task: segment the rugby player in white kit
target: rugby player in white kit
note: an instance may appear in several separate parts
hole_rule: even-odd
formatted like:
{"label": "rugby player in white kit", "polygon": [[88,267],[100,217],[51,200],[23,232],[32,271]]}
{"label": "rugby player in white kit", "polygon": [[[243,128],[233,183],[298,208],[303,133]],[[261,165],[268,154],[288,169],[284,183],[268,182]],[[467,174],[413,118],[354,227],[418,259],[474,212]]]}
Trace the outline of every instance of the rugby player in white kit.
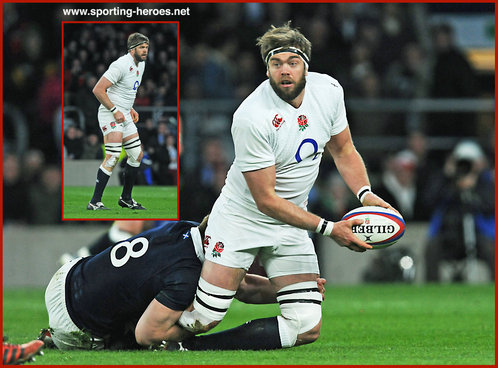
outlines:
{"label": "rugby player in white kit", "polygon": [[146,59],[148,54],[149,40],[146,36],[140,33],[134,33],[129,36],[127,41],[128,53],[122,56],[112,63],[94,87],[93,92],[101,104],[98,111],[98,119],[100,128],[103,134],[106,154],[103,162],[98,169],[96,183],[93,195],[87,206],[87,210],[109,210],[102,202],[102,195],[109,179],[118,162],[122,149],[126,150],[127,160],[124,175],[124,183],[122,193],[118,203],[121,207],[136,210],[146,210],[143,206],[132,199],[131,194],[143,154],[140,140],[136,125],[140,115],[133,109],[133,104],[144,73]]}
{"label": "rugby player in white kit", "polygon": [[321,296],[316,286],[319,269],[316,253],[308,231],[316,232],[332,238],[340,245],[360,253],[372,247],[353,235],[351,228],[363,220],[337,221],[326,220],[306,210],[308,195],[318,175],[321,158],[325,148],[330,152],[340,173],[349,187],[358,197],[363,205],[375,205],[387,208],[393,208],[370,190],[369,180],[363,160],[353,145],[347,120],[342,86],[329,75],[308,72],[312,44],[296,29],[290,28],[290,22],[281,27],[273,27],[257,40],[269,79],[264,82],[242,103],[233,116],[232,133],[235,149],[235,159],[227,175],[225,185],[211,212],[204,240],[206,260],[203,266],[192,310],[184,311],[178,323],[186,329],[195,333],[204,332],[216,326],[223,318],[232,301],[238,286],[256,256],[258,256],[277,294],[281,316],[255,320],[230,330],[186,339],[175,348],[191,350],[268,349],[284,348],[313,342],[319,337],[321,322]]}

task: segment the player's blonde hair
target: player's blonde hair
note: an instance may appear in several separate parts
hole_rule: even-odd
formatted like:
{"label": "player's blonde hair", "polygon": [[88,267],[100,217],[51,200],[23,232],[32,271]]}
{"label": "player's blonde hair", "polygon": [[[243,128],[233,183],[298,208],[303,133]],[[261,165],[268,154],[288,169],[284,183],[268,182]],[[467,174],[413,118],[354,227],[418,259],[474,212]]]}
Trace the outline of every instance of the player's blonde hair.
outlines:
{"label": "player's blonde hair", "polygon": [[143,43],[149,43],[149,38],[142,34],[137,32],[130,34],[127,41],[127,46],[128,50],[130,50],[138,46]]}
{"label": "player's blonde hair", "polygon": [[268,53],[273,50],[280,47],[285,48],[291,47],[296,48],[303,52],[308,60],[304,60],[309,62],[311,54],[311,42],[296,28],[290,27],[291,21],[288,21],[287,23],[279,27],[272,26],[267,32],[257,39],[257,44],[260,48],[261,56],[266,65]]}

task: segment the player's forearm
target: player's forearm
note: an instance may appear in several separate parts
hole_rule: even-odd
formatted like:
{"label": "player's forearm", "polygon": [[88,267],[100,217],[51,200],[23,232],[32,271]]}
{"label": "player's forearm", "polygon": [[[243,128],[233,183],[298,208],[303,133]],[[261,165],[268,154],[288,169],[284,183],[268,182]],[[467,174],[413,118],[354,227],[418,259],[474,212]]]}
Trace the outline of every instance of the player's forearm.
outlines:
{"label": "player's forearm", "polygon": [[268,216],[287,224],[309,231],[315,231],[320,221],[320,217],[299,207],[293,203],[274,194],[271,198],[257,201],[257,206],[259,210]]}
{"label": "player's forearm", "polygon": [[311,231],[315,231],[321,219],[317,216],[299,207],[293,203],[285,199],[278,196],[275,192],[275,167],[273,166],[267,168],[251,172],[244,172],[244,176],[253,197],[256,203],[258,210],[266,215],[284,223],[303,229]]}
{"label": "player's forearm", "polygon": [[355,149],[347,154],[342,156],[334,157],[334,161],[339,172],[345,182],[354,194],[356,195],[357,193],[363,186],[370,185],[370,183],[365,165],[363,160],[359,153]]}
{"label": "player's forearm", "polygon": [[109,110],[111,110],[114,106],[114,105],[110,100],[105,90],[104,90],[100,88],[94,88],[92,92],[93,92],[98,101],[105,107]]}

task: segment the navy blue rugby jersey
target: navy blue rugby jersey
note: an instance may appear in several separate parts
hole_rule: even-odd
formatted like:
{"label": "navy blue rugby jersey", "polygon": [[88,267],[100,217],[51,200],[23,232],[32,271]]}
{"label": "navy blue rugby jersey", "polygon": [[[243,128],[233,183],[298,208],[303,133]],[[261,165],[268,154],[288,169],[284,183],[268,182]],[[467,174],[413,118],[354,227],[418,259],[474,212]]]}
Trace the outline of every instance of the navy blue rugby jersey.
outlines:
{"label": "navy blue rugby jersey", "polygon": [[122,335],[125,329],[132,330],[147,307],[154,298],[167,307],[174,310],[183,310],[190,305],[194,297],[202,265],[199,256],[203,259],[201,238],[197,228],[198,223],[186,221],[174,221],[144,232],[112,246],[94,256],[83,258],[68,273],[66,281],[66,303],[69,314],[76,325],[81,329],[103,338]]}

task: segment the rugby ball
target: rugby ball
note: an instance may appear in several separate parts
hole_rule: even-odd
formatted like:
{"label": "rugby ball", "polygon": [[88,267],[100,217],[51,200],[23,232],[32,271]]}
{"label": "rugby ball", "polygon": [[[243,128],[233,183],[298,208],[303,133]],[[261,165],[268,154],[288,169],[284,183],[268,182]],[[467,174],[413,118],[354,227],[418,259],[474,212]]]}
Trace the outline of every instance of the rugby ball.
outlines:
{"label": "rugby ball", "polygon": [[342,220],[361,219],[365,222],[361,225],[354,225],[352,229],[353,233],[361,240],[371,245],[375,249],[381,249],[395,244],[403,235],[405,231],[405,224],[404,220],[400,214],[392,210],[376,206],[364,206],[352,210],[343,216]]}

